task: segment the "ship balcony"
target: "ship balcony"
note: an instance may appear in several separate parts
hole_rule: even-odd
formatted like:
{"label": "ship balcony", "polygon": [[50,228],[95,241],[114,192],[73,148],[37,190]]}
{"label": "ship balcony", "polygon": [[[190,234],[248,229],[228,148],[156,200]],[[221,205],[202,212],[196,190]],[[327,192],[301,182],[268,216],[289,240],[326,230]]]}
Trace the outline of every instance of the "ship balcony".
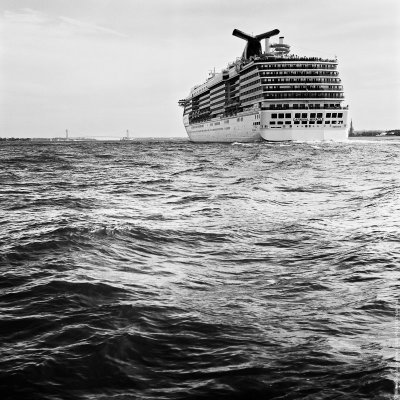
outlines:
{"label": "ship balcony", "polygon": [[230,108],[239,106],[241,103],[238,101],[234,101],[236,102],[231,102],[225,103],[225,108]]}
{"label": "ship balcony", "polygon": [[263,92],[273,93],[274,92],[311,92],[315,91],[332,92],[343,92],[343,87],[341,86],[336,87],[338,88],[325,88],[308,86],[306,87],[297,87],[293,88],[289,87],[285,88],[270,88],[263,85]]}
{"label": "ship balcony", "polygon": [[310,92],[300,92],[294,93],[291,91],[289,92],[278,93],[264,92],[263,95],[263,99],[280,99],[287,100],[294,99],[292,100],[309,99],[316,99],[314,100],[323,99],[345,99],[344,94],[340,92],[320,92],[316,93]]}
{"label": "ship balcony", "polygon": [[[278,86],[285,86],[283,85],[262,85],[263,93],[286,92],[316,92],[314,91],[323,92],[343,92],[343,86],[337,84],[336,87],[326,88],[328,87],[322,87],[319,85],[308,85],[310,86],[301,85],[293,87],[275,87]],[[333,84],[329,86],[334,86]]]}
{"label": "ship balcony", "polygon": [[332,109],[339,110],[348,110],[348,105],[344,106],[340,104],[333,103],[329,104],[310,104],[306,103],[294,104],[281,104],[283,103],[275,104],[269,104],[263,103],[262,110],[273,110],[275,111],[291,109],[296,110],[303,110],[307,109],[320,110]]}
{"label": "ship balcony", "polygon": [[261,78],[261,84],[266,85],[323,85],[337,85],[341,83],[341,78]]}
{"label": "ship balcony", "polygon": [[335,70],[333,71],[322,70],[320,71],[298,71],[288,70],[282,71],[260,71],[260,75],[261,77],[278,76],[280,77],[285,76],[299,76],[303,77],[314,76],[322,76],[326,77],[333,76],[338,76],[339,72]]}
{"label": "ship balcony", "polygon": [[265,65],[265,64],[260,66],[260,70],[279,70],[277,71],[286,70],[319,70],[323,71],[330,70],[336,70],[337,65],[325,65],[327,66],[310,65],[304,66],[300,64],[301,65],[287,65],[283,64],[279,65]]}

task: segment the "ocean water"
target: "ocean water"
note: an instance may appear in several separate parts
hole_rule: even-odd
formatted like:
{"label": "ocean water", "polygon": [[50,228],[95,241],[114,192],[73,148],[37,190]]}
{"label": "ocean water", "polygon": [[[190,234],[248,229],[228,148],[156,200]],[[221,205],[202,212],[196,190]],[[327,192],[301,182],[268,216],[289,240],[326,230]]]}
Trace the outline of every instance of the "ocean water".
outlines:
{"label": "ocean water", "polygon": [[31,143],[0,143],[0,399],[393,399],[397,397],[400,325],[396,312],[400,291],[400,141],[372,140],[343,143],[241,144],[194,144],[180,140],[163,141]]}

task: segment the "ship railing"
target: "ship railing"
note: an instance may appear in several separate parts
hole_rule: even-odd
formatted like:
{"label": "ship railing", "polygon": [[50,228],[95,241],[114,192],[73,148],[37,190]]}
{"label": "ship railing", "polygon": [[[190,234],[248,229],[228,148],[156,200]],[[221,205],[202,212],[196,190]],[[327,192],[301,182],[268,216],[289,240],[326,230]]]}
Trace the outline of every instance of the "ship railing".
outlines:
{"label": "ship railing", "polygon": [[316,71],[308,70],[296,70],[288,68],[289,69],[286,69],[291,71],[273,70],[262,70],[259,72],[264,73],[268,73],[268,75],[261,75],[262,77],[269,76],[267,77],[276,76],[282,76],[282,72],[285,72],[285,76],[337,76],[339,75],[338,71],[334,70],[321,69]]}
{"label": "ship railing", "polygon": [[342,106],[335,104],[323,104],[325,105],[318,104],[312,105],[314,104],[302,104],[298,105],[292,104],[291,105],[287,104],[273,104],[269,105],[264,105],[262,106],[262,110],[272,110],[276,111],[283,110],[304,110],[308,109],[313,110],[324,110],[328,109],[343,110],[348,110],[348,105],[344,106]]}
{"label": "ship railing", "polygon": [[261,69],[264,70],[280,70],[284,69],[293,70],[307,70],[311,69],[326,70],[334,70],[336,69],[336,65],[332,65],[322,64],[320,64],[324,66],[310,64],[312,65],[303,66],[302,64],[277,64],[279,65],[271,64],[272,65],[267,64],[267,65],[263,64]]}
{"label": "ship railing", "polygon": [[343,91],[343,87],[339,88],[328,88],[330,89],[324,88],[307,87],[299,88],[301,87],[293,88],[272,88],[264,86],[264,85],[268,85],[267,84],[263,84],[263,91],[267,93],[279,92],[283,91],[288,92],[300,92],[305,91],[303,92],[316,91],[323,91],[328,93],[333,92],[341,92]]}
{"label": "ship railing", "polygon": [[[309,92],[307,91],[303,91],[304,93],[299,92],[293,93],[294,92],[289,90],[289,93],[279,93],[268,91],[270,92],[263,92],[264,98],[271,99],[289,99],[294,98],[292,99],[309,98],[326,98],[331,99],[340,98],[344,98],[344,94],[340,92],[322,92],[314,93],[314,91]],[[288,94],[288,96],[283,96],[284,94]],[[289,94],[294,93],[292,95]]]}
{"label": "ship railing", "polygon": [[337,59],[335,58],[332,59],[328,58],[311,57],[292,55],[280,56],[278,57],[274,55],[265,55],[264,53],[264,55],[253,58],[257,61],[259,60],[272,61],[280,61],[284,60],[303,61],[309,61],[324,62],[337,63]]}
{"label": "ship railing", "polygon": [[294,61],[321,62],[332,63],[337,64],[337,58],[332,59],[328,58],[310,57],[301,56],[293,55],[283,55],[279,56],[262,54],[264,55],[258,56],[253,56],[249,59],[245,59],[239,58],[234,62],[228,63],[228,69],[238,64],[241,69],[248,64],[259,61]]}

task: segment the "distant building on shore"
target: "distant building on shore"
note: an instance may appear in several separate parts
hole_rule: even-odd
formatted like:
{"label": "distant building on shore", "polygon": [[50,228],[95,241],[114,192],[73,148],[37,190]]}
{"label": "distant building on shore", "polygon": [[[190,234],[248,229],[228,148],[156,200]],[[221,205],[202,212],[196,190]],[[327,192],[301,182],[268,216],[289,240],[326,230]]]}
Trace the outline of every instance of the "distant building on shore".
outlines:
{"label": "distant building on shore", "polygon": [[126,136],[122,137],[121,140],[123,141],[127,141],[131,140],[130,136],[129,135],[129,130],[126,131]]}
{"label": "distant building on shore", "polygon": [[358,137],[367,137],[386,136],[400,136],[400,129],[396,129],[394,130],[390,130],[386,131],[382,130],[366,130],[354,131],[354,134],[351,136]]}
{"label": "distant building on shore", "polygon": [[352,119],[351,119],[349,131],[349,137],[355,136],[354,134],[354,130],[353,126]]}

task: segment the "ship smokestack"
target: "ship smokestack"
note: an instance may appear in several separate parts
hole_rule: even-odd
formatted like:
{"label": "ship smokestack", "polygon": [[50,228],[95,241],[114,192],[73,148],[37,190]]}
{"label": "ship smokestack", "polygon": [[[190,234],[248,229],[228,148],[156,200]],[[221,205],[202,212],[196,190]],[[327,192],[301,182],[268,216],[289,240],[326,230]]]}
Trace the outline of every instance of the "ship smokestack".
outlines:
{"label": "ship smokestack", "polygon": [[277,29],[254,36],[245,33],[235,28],[232,33],[233,35],[242,39],[246,40],[247,43],[242,56],[243,59],[249,59],[253,56],[260,56],[262,52],[262,47],[260,41],[263,39],[269,38],[276,35],[281,32]]}
{"label": "ship smokestack", "polygon": [[284,42],[283,43],[284,37],[279,37],[279,44],[283,44]]}
{"label": "ship smokestack", "polygon": [[270,52],[270,40],[269,38],[265,38],[265,52],[266,54]]}

